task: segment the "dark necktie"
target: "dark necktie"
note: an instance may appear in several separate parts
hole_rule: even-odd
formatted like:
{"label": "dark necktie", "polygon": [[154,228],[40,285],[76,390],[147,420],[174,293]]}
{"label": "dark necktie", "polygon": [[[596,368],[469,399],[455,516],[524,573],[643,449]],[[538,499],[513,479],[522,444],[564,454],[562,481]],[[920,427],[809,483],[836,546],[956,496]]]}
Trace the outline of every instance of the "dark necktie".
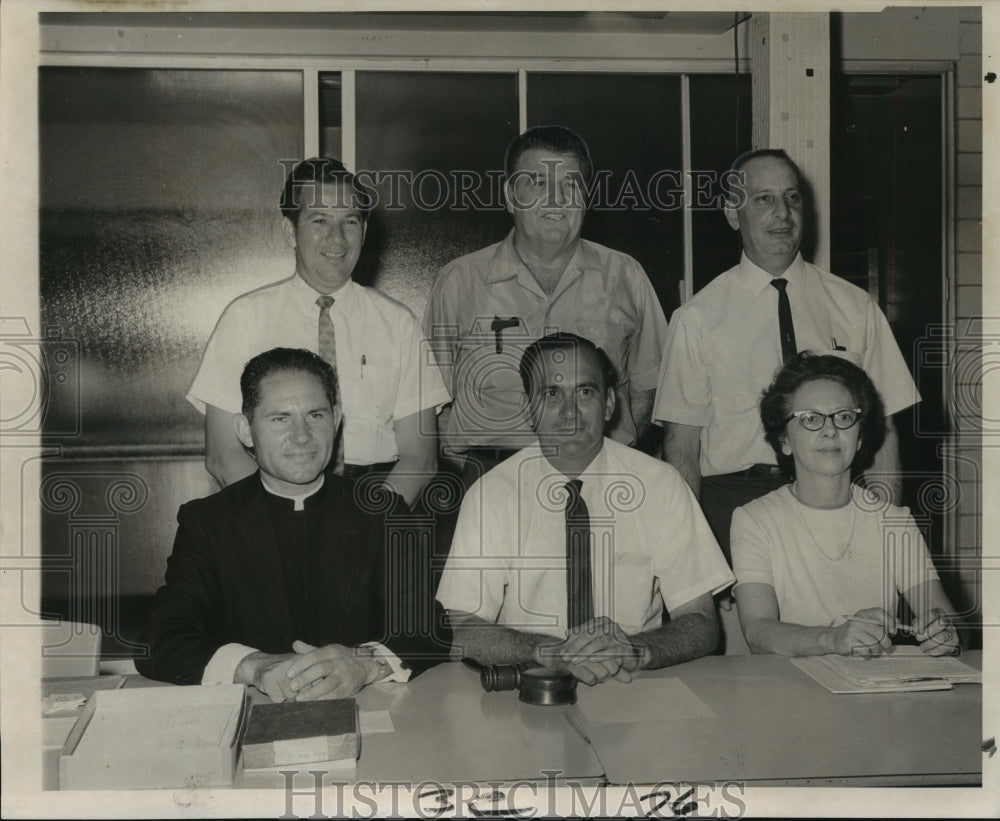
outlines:
{"label": "dark necktie", "polygon": [[568,626],[572,628],[593,618],[592,586],[592,576],[590,550],[590,525],[588,509],[580,494],[582,483],[579,479],[566,483],[567,499],[565,518],[567,561],[567,582]]}
{"label": "dark necktie", "polygon": [[[320,308],[318,324],[318,354],[333,368],[336,387],[336,401],[334,409],[340,408],[342,420],[343,405],[337,376],[336,341],[334,325],[330,313],[330,307],[334,302],[334,298],[326,294],[317,298],[316,303]],[[335,442],[334,452],[331,458],[331,465],[336,475],[343,475],[344,466],[343,423]]]}
{"label": "dark necktie", "polygon": [[787,363],[797,352],[794,329],[790,305],[786,290],[787,280],[780,278],[772,278],[770,283],[778,292],[778,310],[779,330],[783,362]]}

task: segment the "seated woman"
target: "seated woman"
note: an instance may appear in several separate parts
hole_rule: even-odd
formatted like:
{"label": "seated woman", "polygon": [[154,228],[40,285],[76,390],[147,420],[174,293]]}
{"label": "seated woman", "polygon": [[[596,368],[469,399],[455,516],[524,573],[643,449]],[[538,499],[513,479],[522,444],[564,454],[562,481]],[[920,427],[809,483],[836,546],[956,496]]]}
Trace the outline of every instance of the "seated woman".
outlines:
{"label": "seated woman", "polygon": [[[958,635],[947,616],[953,611],[936,573],[923,538],[907,509],[894,506],[882,495],[852,484],[852,478],[870,465],[885,436],[884,408],[874,385],[862,369],[837,356],[819,356],[804,352],[788,362],[761,398],[761,412],[766,438],[777,454],[778,463],[794,481],[734,511],[730,538],[741,628],[753,652],[792,655],[832,654],[874,656],[885,653],[895,632],[911,632],[926,654],[946,655],[958,649]],[[896,624],[898,596],[902,594],[915,617],[910,625]]]}

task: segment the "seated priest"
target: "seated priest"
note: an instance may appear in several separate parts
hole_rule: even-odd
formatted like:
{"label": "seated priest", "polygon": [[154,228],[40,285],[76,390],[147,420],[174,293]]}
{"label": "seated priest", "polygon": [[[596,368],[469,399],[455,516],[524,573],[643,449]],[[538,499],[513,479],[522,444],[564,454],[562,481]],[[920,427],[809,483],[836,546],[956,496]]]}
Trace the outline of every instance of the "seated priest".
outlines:
{"label": "seated priest", "polygon": [[567,669],[588,685],[610,678],[629,682],[634,671],[674,664],[707,654],[715,648],[720,634],[711,596],[734,582],[731,573],[689,487],[673,467],[604,436],[605,427],[615,412],[614,369],[605,352],[586,339],[567,332],[543,337],[527,347],[520,361],[526,412],[538,441],[506,460],[473,484],[463,501],[451,550],[437,596],[451,617],[457,651],[481,663],[545,665]]}
{"label": "seated priest", "polygon": [[[274,348],[251,359],[241,375],[242,413],[233,418],[237,436],[256,460],[258,471],[213,495],[180,506],[179,525],[164,584],[157,592],[146,636],[150,654],[135,663],[145,677],[181,684],[243,683],[252,685],[276,702],[349,697],[374,681],[405,681],[447,656],[448,637],[415,633],[412,625],[441,624],[442,619],[421,617],[435,604],[424,573],[401,555],[408,542],[398,518],[408,510],[402,499],[383,483],[363,490],[324,470],[331,457],[340,422],[334,372],[322,358],[304,349]],[[387,625],[407,625],[390,635]]]}

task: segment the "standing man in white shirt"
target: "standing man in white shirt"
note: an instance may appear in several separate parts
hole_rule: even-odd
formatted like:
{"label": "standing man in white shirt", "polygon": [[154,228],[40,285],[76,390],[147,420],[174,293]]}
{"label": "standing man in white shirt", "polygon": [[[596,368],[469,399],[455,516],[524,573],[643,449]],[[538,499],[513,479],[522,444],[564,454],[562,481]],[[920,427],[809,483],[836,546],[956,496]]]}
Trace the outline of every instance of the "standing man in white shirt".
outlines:
{"label": "standing man in white shirt", "polygon": [[743,184],[724,207],[728,224],[740,233],[744,251],[739,264],[714,279],[674,313],[669,326],[653,417],[666,424],[665,455],[699,496],[705,514],[728,560],[732,510],[779,487],[786,482],[764,437],[758,409],[760,397],[784,359],[801,350],[841,356],[865,369],[883,397],[888,425],[886,440],[869,472],[898,500],[901,484],[897,439],[891,417],[920,399],[885,316],[865,291],[804,261],[799,251],[803,229],[804,201],[799,171],[783,149],[760,149],[738,157],[730,170],[744,174]]}
{"label": "standing man in white shirt", "polygon": [[223,487],[256,471],[257,465],[234,433],[233,416],[240,411],[239,376],[245,363],[258,353],[278,346],[308,349],[319,354],[335,368],[343,417],[342,437],[330,468],[351,481],[375,470],[386,474],[386,482],[412,506],[437,467],[436,411],[450,399],[417,322],[408,308],[374,289],[356,284],[351,277],[362,250],[373,194],[361,188],[354,177],[338,160],[321,156],[298,163],[287,178],[280,202],[284,234],[295,255],[295,275],[240,296],[224,310],[208,343],[187,398],[205,414],[206,467]]}

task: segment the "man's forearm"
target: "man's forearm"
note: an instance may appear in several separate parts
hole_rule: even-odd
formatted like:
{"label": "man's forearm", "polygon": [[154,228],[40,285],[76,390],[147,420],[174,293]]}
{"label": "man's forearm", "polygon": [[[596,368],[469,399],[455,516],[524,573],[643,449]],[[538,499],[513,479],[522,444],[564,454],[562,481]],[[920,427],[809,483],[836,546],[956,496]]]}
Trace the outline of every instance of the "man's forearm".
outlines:
{"label": "man's forearm", "polygon": [[387,484],[411,507],[435,474],[437,469],[437,459],[435,454],[428,458],[400,458],[389,474],[386,479]]}
{"label": "man's forearm", "polygon": [[696,497],[700,495],[700,443],[701,427],[667,422],[664,444],[664,459],[680,473],[692,490]]}
{"label": "man's forearm", "polygon": [[895,426],[891,417],[887,417],[885,438],[882,446],[875,456],[872,466],[866,471],[864,475],[871,478],[872,483],[890,488],[891,499],[894,504],[899,504],[902,496],[902,474],[898,446],[898,438]]}
{"label": "man's forearm", "polygon": [[552,637],[540,634],[528,633],[476,620],[466,618],[460,623],[453,623],[454,644],[460,651],[463,657],[471,658],[483,664],[504,664],[531,663],[535,661],[535,650],[540,644],[558,641]]}
{"label": "man's forearm", "polygon": [[747,643],[753,653],[765,653],[795,656],[828,654],[837,652],[832,643],[832,629],[823,627],[807,626],[783,622],[777,619],[760,619],[751,620],[743,629]]}
{"label": "man's forearm", "polygon": [[651,419],[656,390],[635,391],[630,388],[628,394],[630,411],[636,430],[637,441],[641,441],[651,426]]}
{"label": "man's forearm", "polygon": [[395,421],[395,430],[399,459],[387,478],[387,483],[412,507],[423,489],[433,477],[437,470],[437,440],[436,413],[434,408],[429,408]]}
{"label": "man's forearm", "polygon": [[672,665],[700,657],[713,651],[718,644],[719,634],[718,622],[714,615],[710,616],[702,613],[688,613],[654,630],[631,636],[632,642],[642,648],[646,648],[645,668],[652,669]]}
{"label": "man's forearm", "polygon": [[233,423],[233,414],[210,405],[206,409],[205,431],[206,451],[205,465],[207,470],[216,480],[220,487],[224,487],[250,475],[257,470],[257,462],[246,450],[236,435]]}

